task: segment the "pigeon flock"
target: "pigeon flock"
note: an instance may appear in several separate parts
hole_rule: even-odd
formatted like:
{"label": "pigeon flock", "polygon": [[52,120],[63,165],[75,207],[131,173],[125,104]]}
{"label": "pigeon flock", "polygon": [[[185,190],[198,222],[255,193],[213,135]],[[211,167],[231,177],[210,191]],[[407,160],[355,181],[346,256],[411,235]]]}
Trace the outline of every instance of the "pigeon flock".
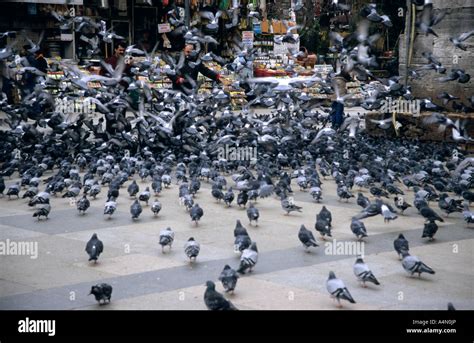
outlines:
{"label": "pigeon flock", "polygon": [[[131,223],[138,223],[145,215],[152,216],[157,225],[168,204],[159,200],[162,192],[176,192],[178,202],[182,205],[182,221],[192,224],[195,235],[179,238],[186,242],[183,251],[191,263],[198,263],[203,254],[199,237],[200,223],[213,221],[203,202],[197,203],[203,182],[210,187],[206,189],[224,212],[245,209],[250,228],[256,229],[266,214],[258,204],[273,199],[280,199],[282,220],[302,212],[315,213],[314,229],[301,225],[294,235],[295,245],[299,241],[307,252],[320,249],[318,240],[333,240],[333,217],[324,199],[331,196],[360,210],[346,230],[358,241],[375,240],[363,219],[377,216],[384,217],[380,225],[389,225],[409,212],[425,218],[421,239],[432,240],[443,227],[444,217],[460,214],[469,227],[474,221],[474,214],[469,207],[474,198],[474,159],[467,158],[453,143],[441,142],[435,143],[399,138],[375,138],[364,131],[364,114],[348,114],[340,128],[330,128],[330,110],[299,90],[317,82],[327,94],[336,94],[338,102],[344,102],[347,96],[340,96],[333,74],[303,78],[296,75],[283,85],[276,79],[247,79],[242,72],[258,56],[255,49],[244,49],[242,42],[235,41],[236,59],[222,64],[238,77],[234,89],[250,85],[247,96],[252,99],[241,111],[231,109],[229,93],[218,84],[210,94],[198,94],[197,87],[186,92],[151,88],[144,82],[127,79],[128,87],[122,87],[124,62],[114,70],[107,65],[108,76],[84,75],[74,66],[60,61],[50,67],[65,73],[61,81],[38,73],[35,90],[18,104],[8,104],[5,94],[0,94],[0,110],[6,114],[0,140],[0,201],[18,202],[18,206],[31,209],[35,220],[55,220],[53,203],[62,201],[74,203],[79,214],[74,221],[93,216],[106,223],[117,213],[129,208]],[[370,52],[380,35],[368,36],[372,22],[391,27],[390,17],[377,13],[376,4],[363,7],[356,32],[344,38],[335,32],[330,33],[333,50],[340,53],[344,73],[356,72],[360,80],[378,80],[383,87],[364,99],[361,106],[369,110],[380,108],[382,101],[390,97],[413,99],[408,88],[399,83],[399,78],[379,79],[368,70],[377,64]],[[235,223],[233,249],[241,258],[234,266],[226,264],[217,276],[227,294],[237,292],[238,277],[258,271],[259,251],[241,218]],[[422,122],[452,133],[456,142],[471,142],[463,122],[454,122],[443,113],[456,105],[466,112],[474,110],[474,96],[464,103],[448,93],[439,95],[443,104],[436,105],[429,99],[423,99],[423,110],[434,111]],[[182,65],[167,54],[147,53],[134,46],[126,48],[126,55],[146,55],[146,60],[132,64],[132,73],[151,78],[161,74],[174,75]],[[400,269],[411,275],[436,274],[433,269],[409,252],[409,243],[401,232],[392,244],[401,261]],[[76,31],[97,29],[99,34],[90,40],[92,54],[99,39],[108,42],[121,38],[91,17],[75,17]],[[67,115],[55,109],[55,97],[73,101],[86,99],[94,104],[97,118],[82,113]],[[208,280],[203,301],[209,310],[237,310],[225,296],[217,291],[214,281]],[[328,293],[341,305],[341,300],[356,303],[344,282],[331,270],[326,285]],[[431,4],[425,4],[419,27],[420,32],[435,35],[434,27],[447,14],[434,12]],[[370,283],[383,287],[360,255],[353,266],[355,277],[365,287]],[[155,245],[165,259],[175,239],[173,227],[157,229]],[[225,159],[219,154],[223,147],[252,147],[258,152],[255,159]],[[86,245],[88,260],[97,264],[107,242],[94,234]],[[177,27],[187,40],[204,46],[211,38],[181,22]],[[90,292],[101,305],[110,302],[113,286],[102,283],[92,287]],[[426,52],[427,66],[411,73],[417,76],[421,71],[443,73],[447,71],[434,56]],[[470,76],[460,69],[454,70],[439,82],[469,82]],[[14,59],[15,53],[13,45],[0,50],[0,61],[7,63],[25,63]],[[451,41],[456,47],[465,50],[473,31],[452,37]],[[221,16],[202,13],[212,30]],[[392,128],[391,117],[377,122],[380,128],[387,130]],[[201,57],[195,64],[220,57],[199,51]],[[327,194],[324,185],[334,181],[337,194]],[[103,204],[103,215],[93,212],[92,201]],[[70,26],[71,20],[52,13],[61,25]],[[307,197],[306,205],[297,204],[292,194]],[[257,105],[269,109],[263,114],[256,113],[252,108]],[[139,92],[139,100],[136,106],[131,98],[131,91]],[[47,89],[52,84],[61,90],[55,96]],[[100,88],[92,89],[86,85],[92,81],[100,83]],[[413,203],[407,203],[407,192],[415,194]],[[289,29],[283,40],[291,38],[293,29]],[[227,249],[231,251],[232,237],[228,237]],[[167,62],[166,68],[160,67],[160,58]],[[32,50],[39,45],[31,41]]]}

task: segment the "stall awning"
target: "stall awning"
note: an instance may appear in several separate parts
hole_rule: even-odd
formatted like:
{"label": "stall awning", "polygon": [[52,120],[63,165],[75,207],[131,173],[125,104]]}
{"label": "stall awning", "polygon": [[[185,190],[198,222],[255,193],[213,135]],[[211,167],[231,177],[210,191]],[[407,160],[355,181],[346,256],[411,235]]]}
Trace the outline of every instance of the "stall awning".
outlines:
{"label": "stall awning", "polygon": [[47,4],[56,4],[75,5],[83,5],[83,0],[5,0],[2,2],[19,3],[28,3]]}

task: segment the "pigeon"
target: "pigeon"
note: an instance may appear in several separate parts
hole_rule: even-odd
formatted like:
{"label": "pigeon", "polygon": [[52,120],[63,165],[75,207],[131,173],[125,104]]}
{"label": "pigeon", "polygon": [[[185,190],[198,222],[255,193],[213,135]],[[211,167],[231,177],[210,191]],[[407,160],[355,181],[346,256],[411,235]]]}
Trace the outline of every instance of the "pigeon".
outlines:
{"label": "pigeon", "polygon": [[133,203],[130,208],[130,212],[132,217],[132,220],[137,220],[142,212],[142,207],[139,202],[137,198]]}
{"label": "pigeon", "polygon": [[426,221],[433,221],[438,220],[436,221],[444,222],[444,220],[433,210],[427,206],[423,206],[419,211],[421,215],[425,218],[426,218]]}
{"label": "pigeon", "polygon": [[472,31],[465,32],[457,36],[450,37],[449,39],[456,47],[465,51],[467,50],[467,45],[463,43],[466,40],[470,37],[474,35],[474,30],[470,30]]}
{"label": "pigeon", "polygon": [[289,215],[290,212],[295,211],[301,212],[302,207],[295,205],[292,199],[293,198],[287,198],[285,194],[282,194],[281,197],[281,205],[282,209],[287,213],[284,215]]}
{"label": "pigeon", "polygon": [[329,227],[332,227],[332,215],[330,211],[324,206],[323,206],[319,213],[319,217],[324,220],[328,223]]}
{"label": "pigeon", "polygon": [[89,261],[94,261],[96,264],[99,256],[103,251],[103,242],[99,240],[96,233],[94,233],[89,241],[87,242],[85,250],[88,253],[89,257]]}
{"label": "pigeon", "polygon": [[331,229],[329,223],[325,220],[320,217],[319,214],[316,217],[315,229],[319,232],[323,240],[325,240],[325,236],[332,237],[331,233]]}
{"label": "pigeon", "polygon": [[384,218],[384,222],[386,223],[396,219],[399,217],[392,212],[391,211],[387,205],[383,204],[382,203],[381,208],[382,214]]}
{"label": "pigeon", "polygon": [[86,210],[90,207],[90,201],[88,200],[86,195],[84,194],[82,198],[77,201],[76,205],[78,210],[80,214],[85,214]]}
{"label": "pigeon", "polygon": [[111,217],[115,211],[117,207],[117,203],[114,201],[107,201],[104,206],[104,215],[109,215],[108,219],[109,218],[111,218]]}
{"label": "pigeon", "polygon": [[235,229],[234,230],[234,238],[235,236],[234,245],[234,252],[239,253],[243,253],[244,250],[250,247],[251,243],[252,243],[247,231],[242,225],[240,221],[241,220],[237,220]]}
{"label": "pigeon", "polygon": [[474,213],[473,213],[469,210],[469,206],[467,202],[464,203],[463,218],[465,222],[466,220],[467,225],[471,224],[469,223],[474,223]]}
{"label": "pigeon", "polygon": [[359,192],[357,198],[357,205],[358,205],[364,209],[370,205],[370,202],[368,198],[363,195],[363,194]]}
{"label": "pigeon", "polygon": [[251,226],[253,220],[255,222],[255,226],[258,226],[259,212],[257,208],[251,203],[250,202],[249,207],[247,210],[247,215]]}
{"label": "pigeon", "polygon": [[359,240],[360,240],[365,237],[368,237],[366,228],[365,227],[364,223],[354,218],[352,218],[351,226],[351,230],[357,238]]}
{"label": "pigeon", "polygon": [[333,271],[330,271],[328,279],[326,283],[326,287],[332,298],[336,299],[338,303],[338,307],[342,307],[340,300],[346,300],[352,303],[356,303],[352,297],[348,290],[345,286],[342,280],[338,279]]}
{"label": "pigeon", "polygon": [[429,221],[429,222],[424,224],[423,235],[422,233],[422,238],[429,238],[430,241],[434,240],[434,236],[436,233],[438,229],[438,227],[435,221]]}
{"label": "pigeon", "polygon": [[33,217],[37,217],[38,218],[38,222],[41,218],[41,217],[45,217],[47,220],[51,209],[51,207],[49,203],[49,199],[48,198],[46,203],[40,203],[36,204],[36,209],[33,215]]}
{"label": "pigeon", "polygon": [[162,208],[161,202],[157,199],[155,199],[152,204],[151,209],[152,213],[153,211],[154,216],[157,216],[161,210]]}
{"label": "pigeon", "polygon": [[184,249],[185,253],[190,260],[191,262],[196,261],[196,259],[200,251],[200,245],[198,242],[197,243],[193,237],[190,237],[186,243],[184,247]]}
{"label": "pigeon", "polygon": [[171,250],[173,241],[174,241],[174,233],[170,227],[169,227],[164,230],[161,231],[159,237],[159,243],[162,247],[162,253],[164,253],[164,250],[165,246],[169,246],[170,251]]}
{"label": "pigeon", "polygon": [[317,247],[318,245],[311,231],[310,231],[303,225],[301,225],[298,235],[298,237],[301,242],[304,246],[306,250],[310,247]]}
{"label": "pigeon", "polygon": [[197,227],[198,225],[198,223],[204,213],[203,209],[198,206],[200,205],[196,203],[191,209],[190,214],[192,222],[193,220],[196,224]]}
{"label": "pigeon", "polygon": [[421,274],[421,273],[425,272],[431,274],[435,274],[435,271],[433,270],[421,261],[417,256],[413,256],[411,255],[406,251],[405,250],[402,254],[403,258],[402,263],[403,268],[410,274],[412,275],[417,272],[420,278]]}
{"label": "pigeon", "polygon": [[210,310],[215,311],[238,310],[235,306],[220,293],[215,290],[215,284],[211,281],[206,281],[206,290],[204,294],[204,300],[206,307]]}
{"label": "pigeon", "polygon": [[232,187],[230,187],[227,192],[224,196],[224,201],[227,206],[230,207],[232,202],[233,202],[234,198],[234,194],[232,190]]}
{"label": "pigeon", "polygon": [[229,265],[225,265],[225,266],[218,279],[221,281],[223,286],[225,290],[225,292],[229,292],[234,293],[235,288],[239,277],[239,275],[236,270],[232,269]]}
{"label": "pigeon", "polygon": [[397,208],[401,210],[401,214],[403,214],[406,209],[412,206],[406,202],[402,196],[395,196],[394,199],[394,203]]}
{"label": "pigeon", "polygon": [[375,284],[376,285],[380,285],[380,284],[361,257],[358,257],[355,262],[353,269],[354,273],[359,281],[361,282],[363,287],[367,287],[365,282],[371,282]]}
{"label": "pigeon", "polygon": [[14,184],[9,186],[6,194],[9,198],[10,200],[11,196],[17,196],[15,197],[19,198],[20,187],[20,183],[18,182]]}
{"label": "pigeon", "polygon": [[244,250],[241,256],[240,261],[240,265],[237,271],[242,274],[244,274],[248,270],[250,273],[256,264],[258,260],[258,252],[256,242],[252,242],[250,247]]}
{"label": "pigeon", "polygon": [[148,202],[150,198],[150,192],[149,187],[146,187],[145,191],[141,192],[139,196],[139,201],[141,201],[145,202],[146,206],[148,206]]}
{"label": "pigeon", "polygon": [[133,180],[131,184],[128,186],[127,190],[130,196],[131,197],[135,197],[136,195],[139,191],[139,187],[135,180]]}
{"label": "pigeon", "polygon": [[394,248],[398,255],[400,260],[404,252],[408,252],[409,250],[409,244],[408,240],[406,240],[403,234],[399,234],[398,238],[394,240]]}
{"label": "pigeon", "polygon": [[112,292],[113,289],[111,285],[105,283],[101,283],[91,287],[91,289],[89,295],[93,294],[95,297],[96,301],[98,301],[99,305],[104,305],[102,304],[110,303]]}

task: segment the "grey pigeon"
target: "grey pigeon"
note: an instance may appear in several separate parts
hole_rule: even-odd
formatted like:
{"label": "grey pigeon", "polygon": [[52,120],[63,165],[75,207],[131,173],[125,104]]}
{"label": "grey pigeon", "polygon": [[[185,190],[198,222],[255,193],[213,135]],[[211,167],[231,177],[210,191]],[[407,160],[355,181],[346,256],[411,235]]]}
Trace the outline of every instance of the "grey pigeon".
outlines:
{"label": "grey pigeon", "polygon": [[142,207],[139,202],[137,198],[133,203],[130,208],[130,212],[133,220],[137,220],[142,212]]}
{"label": "grey pigeon", "polygon": [[399,234],[398,238],[394,240],[394,248],[399,256],[399,258],[400,260],[404,252],[408,252],[409,250],[409,244],[408,240],[406,240],[403,234]]}
{"label": "grey pigeon", "polygon": [[78,210],[80,214],[85,214],[86,210],[90,207],[90,201],[88,200],[86,195],[84,194],[82,198],[77,201],[76,205]]}
{"label": "grey pigeon", "polygon": [[37,217],[38,218],[38,222],[41,218],[41,217],[45,217],[47,220],[51,209],[51,207],[49,203],[49,199],[47,199],[47,203],[40,203],[36,204],[36,209],[33,215],[33,217]]}
{"label": "grey pigeon", "polygon": [[170,227],[169,227],[164,230],[161,231],[159,237],[159,243],[162,247],[162,253],[164,253],[164,248],[167,246],[169,246],[170,251],[171,250],[173,241],[174,241],[174,233]]}
{"label": "grey pigeon", "polygon": [[105,304],[107,303],[105,302],[110,303],[112,292],[113,289],[111,285],[105,283],[101,283],[91,287],[91,289],[89,295],[93,294],[95,297],[96,301],[98,301],[100,306],[101,305]]}
{"label": "grey pigeon", "polygon": [[107,201],[104,206],[104,215],[109,215],[108,219],[109,218],[112,216],[115,211],[117,207],[117,203],[114,201]]}
{"label": "grey pigeon", "polygon": [[239,275],[236,270],[232,269],[229,265],[225,265],[225,266],[218,279],[221,281],[224,288],[226,292],[231,292],[233,293],[235,289]]}
{"label": "grey pigeon", "polygon": [[316,218],[315,228],[320,234],[323,240],[325,240],[325,236],[332,237],[331,233],[331,229],[329,223],[325,220],[320,217],[319,214],[318,214]]}
{"label": "grey pigeon", "polygon": [[435,271],[422,262],[417,256],[413,256],[411,255],[407,252],[403,252],[402,255],[403,256],[402,265],[405,270],[412,275],[417,272],[420,278],[421,274],[421,273],[425,272],[431,274],[435,274]]}
{"label": "grey pigeon", "polygon": [[196,224],[197,227],[199,221],[203,215],[204,213],[203,209],[201,208],[200,207],[197,203],[191,208],[190,213],[191,218]]}
{"label": "grey pigeon", "polygon": [[330,271],[328,279],[326,283],[326,287],[332,298],[336,299],[338,303],[338,307],[342,307],[340,300],[346,300],[351,303],[355,303],[355,302],[348,290],[345,286],[342,280],[338,279],[333,271]]}
{"label": "grey pigeon", "polygon": [[368,237],[366,228],[364,223],[354,218],[352,218],[351,226],[351,230],[357,238],[359,240],[360,240],[364,237]]}
{"label": "grey pigeon", "polygon": [[330,211],[329,211],[324,205],[319,213],[319,216],[320,218],[325,220],[328,223],[329,227],[332,227],[332,215]]}
{"label": "grey pigeon", "polygon": [[299,240],[300,240],[305,247],[306,250],[310,247],[317,247],[318,245],[311,231],[310,231],[303,225],[301,225],[298,235]]}
{"label": "grey pigeon", "polygon": [[295,211],[301,212],[302,207],[298,206],[294,204],[293,200],[287,198],[285,194],[282,194],[281,197],[281,205],[282,209],[287,213],[284,215],[288,215],[290,212]]}
{"label": "grey pigeon", "polygon": [[154,216],[157,216],[161,210],[162,206],[159,200],[157,199],[156,198],[152,204],[151,209],[152,213],[153,211]]}
{"label": "grey pigeon", "polygon": [[387,205],[383,204],[381,206],[381,211],[384,218],[384,222],[389,222],[398,218],[398,216],[391,211]]}
{"label": "grey pigeon", "polygon": [[259,212],[257,208],[251,203],[250,202],[249,207],[247,210],[247,214],[250,224],[251,224],[253,220],[256,224],[254,225],[258,226]]}
{"label": "grey pigeon", "polygon": [[191,262],[196,261],[196,259],[200,251],[200,245],[198,242],[197,243],[193,237],[190,237],[186,243],[184,247],[184,249],[185,253],[190,260]]}
{"label": "grey pigeon", "polygon": [[438,226],[435,221],[431,221],[429,222],[424,224],[423,235],[422,233],[422,238],[429,238],[429,239],[431,242],[434,238],[434,236],[438,230]]}
{"label": "grey pigeon", "polygon": [[363,287],[367,287],[365,282],[371,282],[375,284],[376,285],[380,285],[380,284],[361,257],[358,257],[353,267],[354,274],[355,274],[358,280],[362,283]]}
{"label": "grey pigeon", "polygon": [[258,252],[256,242],[252,242],[251,246],[249,248],[244,250],[241,256],[240,261],[240,265],[237,271],[242,274],[243,274],[248,270],[250,273],[256,264],[258,260]]}
{"label": "grey pigeon", "polygon": [[210,310],[216,311],[233,310],[238,310],[235,306],[220,293],[215,290],[215,284],[211,281],[206,281],[206,290],[204,294],[204,300],[206,307]]}
{"label": "grey pigeon", "polygon": [[94,233],[89,241],[87,242],[85,250],[89,256],[89,261],[94,261],[96,264],[99,256],[103,251],[104,245],[103,247],[103,242],[99,240],[97,235],[98,234]]}
{"label": "grey pigeon", "polygon": [[238,253],[242,253],[245,249],[249,248],[252,242],[250,237],[248,234],[247,230],[242,225],[240,221],[241,220],[237,220],[235,229],[234,230],[234,238],[235,236],[234,245],[234,252]]}

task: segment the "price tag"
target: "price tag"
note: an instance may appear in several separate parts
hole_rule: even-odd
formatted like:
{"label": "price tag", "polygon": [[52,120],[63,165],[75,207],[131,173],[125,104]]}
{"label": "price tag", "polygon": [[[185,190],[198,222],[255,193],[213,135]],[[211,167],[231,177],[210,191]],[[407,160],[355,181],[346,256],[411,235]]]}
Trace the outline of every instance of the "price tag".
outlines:
{"label": "price tag", "polygon": [[162,24],[158,24],[158,32],[160,33],[164,33],[171,32],[171,28],[169,23],[166,23]]}

